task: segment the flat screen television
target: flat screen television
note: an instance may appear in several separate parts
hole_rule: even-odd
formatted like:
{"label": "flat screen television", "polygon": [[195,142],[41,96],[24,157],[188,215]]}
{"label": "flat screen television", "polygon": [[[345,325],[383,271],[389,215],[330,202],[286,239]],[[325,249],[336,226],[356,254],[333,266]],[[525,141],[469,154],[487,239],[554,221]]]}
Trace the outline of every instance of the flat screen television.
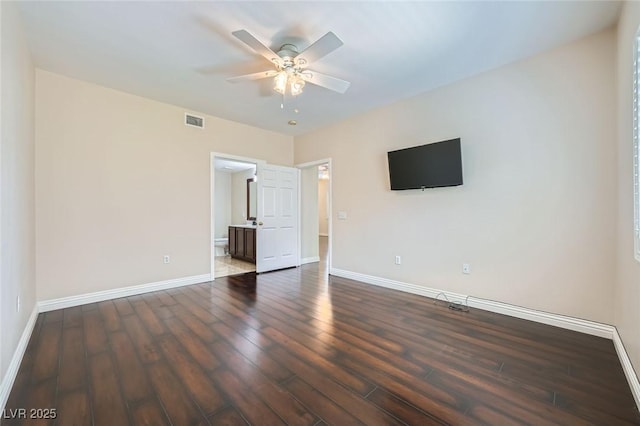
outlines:
{"label": "flat screen television", "polygon": [[388,152],[388,159],[391,190],[403,190],[455,186],[463,185],[461,150],[460,138],[440,142],[402,149]]}

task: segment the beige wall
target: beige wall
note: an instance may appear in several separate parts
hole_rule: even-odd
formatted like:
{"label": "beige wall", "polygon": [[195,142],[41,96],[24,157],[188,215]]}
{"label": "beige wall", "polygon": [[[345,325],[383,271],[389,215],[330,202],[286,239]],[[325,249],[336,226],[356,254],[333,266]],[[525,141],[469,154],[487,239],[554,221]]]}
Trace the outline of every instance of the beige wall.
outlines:
{"label": "beige wall", "polygon": [[[44,300],[209,273],[210,269],[210,152],[217,152],[262,159],[275,164],[292,165],[292,138],[206,115],[205,130],[184,126],[184,109],[135,96],[43,71],[36,70],[36,116],[37,282],[38,300]],[[161,261],[164,254],[171,255],[171,263],[166,265]]]}
{"label": "beige wall", "polygon": [[328,236],[328,205],[329,179],[320,179],[318,182],[318,210],[319,230],[319,234],[324,236]]}
{"label": "beige wall", "polygon": [[[15,3],[0,2],[1,26],[1,73],[0,90],[1,94],[0,123],[0,282],[0,379],[4,379],[8,367],[36,301],[35,274],[34,163],[34,68],[17,9]],[[19,295],[21,302],[20,312],[16,312],[16,299]],[[0,408],[4,407],[4,401],[0,401]]]}
{"label": "beige wall", "polygon": [[[333,212],[347,211],[348,220],[334,220],[332,244],[334,268],[506,302],[531,308],[609,323],[613,321],[612,291],[615,268],[616,183],[615,114],[615,32],[607,31],[546,53],[368,113],[295,139],[295,163],[302,163],[332,157]],[[465,186],[418,191],[389,191],[386,151],[456,137],[462,137]],[[461,274],[462,262],[471,263],[471,275]],[[394,255],[402,255],[402,265],[394,265]]]}
{"label": "beige wall", "polygon": [[247,221],[247,179],[252,178],[255,174],[255,168],[238,172],[231,174],[231,196],[232,204],[231,225],[245,224]]}
{"label": "beige wall", "polygon": [[312,259],[319,256],[318,225],[318,171],[317,166],[313,166],[301,169],[301,255],[302,259]]}
{"label": "beige wall", "polygon": [[214,180],[215,190],[214,207],[215,233],[214,231],[215,238],[228,237],[228,226],[232,224],[231,222],[232,200],[231,196],[232,192],[231,185],[231,174],[226,172],[216,170]]}
{"label": "beige wall", "polygon": [[633,98],[633,62],[634,38],[640,24],[640,2],[625,2],[618,28],[618,139],[618,246],[617,281],[615,289],[614,310],[614,320],[637,374],[640,370],[640,310],[638,306],[640,299],[640,263],[634,259],[633,232],[634,228],[633,193],[633,112],[632,108]]}

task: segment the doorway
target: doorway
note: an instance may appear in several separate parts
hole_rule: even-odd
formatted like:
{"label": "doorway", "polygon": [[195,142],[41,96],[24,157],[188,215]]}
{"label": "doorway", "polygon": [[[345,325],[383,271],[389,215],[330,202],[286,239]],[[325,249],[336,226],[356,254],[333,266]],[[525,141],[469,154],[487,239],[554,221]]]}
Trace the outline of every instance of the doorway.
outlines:
{"label": "doorway", "polygon": [[231,275],[243,274],[256,271],[255,252],[255,239],[249,233],[253,231],[255,236],[256,199],[255,180],[257,168],[257,160],[220,154],[212,158],[212,228],[211,273],[213,279]]}
{"label": "doorway", "polygon": [[297,165],[301,172],[301,264],[317,263],[319,267],[327,273],[330,271],[331,259],[331,234],[332,230],[331,215],[331,159],[326,159]]}
{"label": "doorway", "polygon": [[[299,169],[290,167],[268,164],[263,160],[218,153],[211,153],[210,162],[210,184],[211,192],[210,221],[211,225],[210,246],[211,275],[212,280],[223,275],[216,270],[228,269],[227,273],[244,273],[254,271],[258,273],[299,266],[300,253],[299,242]],[[217,200],[219,192],[225,192],[215,183],[224,181],[222,174],[226,165],[231,172],[236,165],[240,168],[237,183],[239,189],[237,196],[232,196],[232,202]],[[229,267],[216,262],[216,253],[229,259],[248,261],[253,265],[242,264],[242,272],[237,270],[238,263],[234,262]],[[232,219],[224,220],[225,214]]]}

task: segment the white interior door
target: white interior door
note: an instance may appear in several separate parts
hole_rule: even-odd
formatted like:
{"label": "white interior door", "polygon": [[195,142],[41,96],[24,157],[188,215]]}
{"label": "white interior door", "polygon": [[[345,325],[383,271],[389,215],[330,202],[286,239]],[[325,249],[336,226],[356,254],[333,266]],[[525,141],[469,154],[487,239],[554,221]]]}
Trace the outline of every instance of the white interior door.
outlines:
{"label": "white interior door", "polygon": [[298,217],[298,193],[299,169],[289,167],[270,165],[258,166],[258,205],[256,245],[256,271],[260,273],[284,268],[298,266],[299,257],[298,234],[299,230]]}

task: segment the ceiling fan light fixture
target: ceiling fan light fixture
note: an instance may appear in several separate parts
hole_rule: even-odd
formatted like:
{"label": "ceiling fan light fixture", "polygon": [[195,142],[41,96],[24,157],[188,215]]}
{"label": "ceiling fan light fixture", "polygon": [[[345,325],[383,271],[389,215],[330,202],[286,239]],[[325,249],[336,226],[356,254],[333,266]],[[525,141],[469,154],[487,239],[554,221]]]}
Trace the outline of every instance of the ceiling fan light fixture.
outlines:
{"label": "ceiling fan light fixture", "polygon": [[305,85],[305,81],[300,78],[296,76],[291,83],[290,87],[291,93],[293,96],[297,96],[302,93],[303,89]]}
{"label": "ceiling fan light fixture", "polygon": [[301,94],[305,85],[305,82],[296,71],[290,68],[286,68],[278,72],[274,79],[274,91],[284,96],[288,87],[292,96],[297,96]]}
{"label": "ceiling fan light fixture", "polygon": [[[271,70],[228,78],[228,82],[235,82],[274,77],[273,89],[282,96],[283,104],[288,90],[294,98],[302,93],[306,82],[343,94],[350,86],[350,82],[334,77],[306,69],[307,65],[327,55],[344,44],[332,31],[328,32],[301,52],[292,44],[283,44],[276,53],[245,30],[239,30],[231,33],[237,38],[273,64],[276,68]],[[280,104],[282,110],[284,105]]]}
{"label": "ceiling fan light fixture", "polygon": [[286,72],[284,71],[280,71],[276,76],[274,79],[274,90],[279,93],[283,95],[285,94],[287,84],[288,76]]}

